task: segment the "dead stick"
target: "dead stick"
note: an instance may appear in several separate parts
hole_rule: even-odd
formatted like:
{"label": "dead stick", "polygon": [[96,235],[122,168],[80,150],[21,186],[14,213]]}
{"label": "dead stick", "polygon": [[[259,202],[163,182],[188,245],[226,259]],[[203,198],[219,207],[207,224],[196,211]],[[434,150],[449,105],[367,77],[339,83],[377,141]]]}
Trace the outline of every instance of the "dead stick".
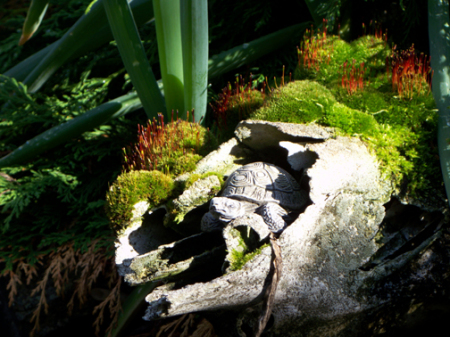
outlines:
{"label": "dead stick", "polygon": [[269,280],[269,284],[266,289],[263,298],[263,308],[262,313],[259,319],[258,328],[255,334],[255,337],[260,337],[270,317],[275,297],[275,295],[278,283],[281,277],[282,267],[282,259],[281,250],[277,242],[277,239],[274,233],[270,233],[270,237],[272,252],[272,263],[268,277],[272,279]]}

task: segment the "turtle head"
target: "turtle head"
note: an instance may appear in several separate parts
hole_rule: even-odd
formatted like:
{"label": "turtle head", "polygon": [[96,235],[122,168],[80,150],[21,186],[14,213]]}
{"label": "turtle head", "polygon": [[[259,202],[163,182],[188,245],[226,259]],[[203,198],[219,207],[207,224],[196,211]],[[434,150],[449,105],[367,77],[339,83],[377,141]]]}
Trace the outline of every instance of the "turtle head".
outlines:
{"label": "turtle head", "polygon": [[216,197],[211,200],[210,205],[210,212],[213,216],[215,218],[224,222],[228,222],[236,218],[245,214],[247,210],[243,203],[243,202],[229,198],[223,197]]}

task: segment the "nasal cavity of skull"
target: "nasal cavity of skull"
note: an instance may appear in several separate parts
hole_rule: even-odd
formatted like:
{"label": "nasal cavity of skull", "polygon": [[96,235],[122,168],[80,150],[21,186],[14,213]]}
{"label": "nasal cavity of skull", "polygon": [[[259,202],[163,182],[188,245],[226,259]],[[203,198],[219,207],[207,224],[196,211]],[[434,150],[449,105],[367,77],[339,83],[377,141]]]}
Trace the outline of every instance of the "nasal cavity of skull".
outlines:
{"label": "nasal cavity of skull", "polygon": [[261,240],[259,235],[252,227],[248,226],[238,226],[234,228],[239,232],[240,237],[247,248],[248,252],[251,252],[258,248],[263,244],[260,240]]}

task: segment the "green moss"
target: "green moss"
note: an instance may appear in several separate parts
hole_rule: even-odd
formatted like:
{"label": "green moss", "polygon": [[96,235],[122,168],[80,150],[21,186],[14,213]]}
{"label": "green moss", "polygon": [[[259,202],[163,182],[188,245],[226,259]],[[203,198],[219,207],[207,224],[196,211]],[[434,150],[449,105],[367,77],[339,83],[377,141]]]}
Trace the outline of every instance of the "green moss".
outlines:
{"label": "green moss", "polygon": [[[209,130],[197,123],[193,123],[184,121],[179,121],[175,123],[171,123],[166,127],[170,129],[176,127],[181,131],[176,134],[174,141],[180,144],[182,148],[186,150],[191,149],[197,154],[201,156],[205,156],[218,147],[218,142],[216,138]],[[181,137],[177,136],[181,135]]]}
{"label": "green moss", "polygon": [[344,135],[366,135],[366,136],[375,134],[378,130],[378,125],[374,117],[371,115],[366,114],[354,109],[352,109],[341,103],[336,103],[327,110],[324,118],[319,121],[320,123],[338,128]]}
{"label": "green moss", "polygon": [[224,184],[223,174],[221,174],[217,172],[211,171],[212,172],[207,172],[200,175],[201,174],[193,174],[187,179],[185,183],[185,187],[186,189],[193,185],[192,184],[201,179],[203,179],[209,176],[217,176],[217,177],[219,180],[222,188]]}
{"label": "green moss", "polygon": [[157,170],[175,177],[183,173],[194,170],[198,161],[204,156],[217,148],[218,144],[217,138],[207,129],[196,123],[192,123],[185,121],[179,120],[163,126],[156,123],[151,123],[145,128],[140,126],[139,137],[139,142],[132,147],[125,150],[125,167],[128,171],[135,170]]}
{"label": "green moss", "polygon": [[230,228],[229,235],[234,239],[232,240],[237,240],[237,244],[229,253],[227,257],[230,263],[229,271],[233,271],[240,270],[247,262],[251,260],[256,256],[260,254],[264,248],[270,245],[267,243],[259,247],[259,237],[257,234],[255,238],[253,230],[248,227],[246,228],[242,227],[239,228]]}
{"label": "green moss", "polygon": [[263,107],[256,111],[252,118],[271,121],[279,121],[293,123],[310,123],[318,120],[322,118],[328,108],[336,103],[335,98],[327,88],[316,82],[306,80],[292,82],[274,92],[267,100]]}
{"label": "green moss", "polygon": [[242,269],[242,267],[256,256],[260,254],[261,254],[262,250],[267,247],[270,246],[268,243],[261,246],[253,251],[249,251],[243,240],[241,239],[239,243],[240,245],[243,249],[233,249],[231,253],[230,264],[230,271],[234,271]]}
{"label": "green moss", "polygon": [[187,153],[183,154],[183,151],[179,151],[179,152],[172,156],[163,156],[159,162],[160,167],[163,172],[165,172],[173,177],[175,177],[183,173],[193,171],[196,167],[197,162],[203,157],[200,155],[191,153]]}
{"label": "green moss", "polygon": [[174,184],[172,179],[167,175],[158,171],[132,171],[121,174],[112,185],[106,196],[106,212],[108,217],[115,228],[118,229],[131,219],[133,210],[135,204],[141,201],[145,201],[149,202],[150,207],[154,207],[165,201],[171,194]]}

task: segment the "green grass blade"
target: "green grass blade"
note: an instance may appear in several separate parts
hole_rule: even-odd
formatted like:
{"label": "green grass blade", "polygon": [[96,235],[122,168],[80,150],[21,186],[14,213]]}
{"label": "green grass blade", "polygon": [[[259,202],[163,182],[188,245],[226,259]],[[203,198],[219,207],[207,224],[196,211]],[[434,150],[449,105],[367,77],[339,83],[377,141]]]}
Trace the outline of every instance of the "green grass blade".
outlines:
{"label": "green grass blade", "polygon": [[147,58],[130,8],[127,0],[104,0],[103,2],[109,23],[114,37],[117,43],[122,60],[143,105],[149,119],[151,119],[161,113],[165,115],[167,121],[167,115],[165,110],[164,101]]}
{"label": "green grass blade", "polygon": [[42,60],[53,48],[55,46],[56,42],[49,45],[37,52],[27,58],[15,66],[6,71],[3,75],[14,78],[18,81],[23,82],[24,80]]}
{"label": "green grass blade", "polygon": [[322,0],[305,0],[305,2],[313,19],[316,26],[318,26],[323,23],[322,22],[322,17],[319,13],[320,8],[324,6],[324,1]]}
{"label": "green grass blade", "polygon": [[[113,38],[105,13],[103,6],[103,0],[98,0],[69,30],[62,38],[55,43],[52,49],[27,76],[22,82],[27,85],[29,93],[37,92],[48,79],[52,75],[64,64],[69,61],[77,58],[91,51],[112,40]],[[132,0],[130,5],[135,16],[136,23],[139,26],[150,20],[153,16],[153,9],[151,0]]]}
{"label": "green grass blade", "polygon": [[119,317],[116,327],[112,329],[110,334],[106,335],[106,337],[115,337],[119,335],[125,327],[127,322],[142,310],[147,305],[148,305],[145,301],[145,297],[157,287],[159,283],[157,282],[150,282],[136,287],[127,298],[123,304],[122,311]]}
{"label": "green grass blade", "polygon": [[[78,136],[85,132],[97,127],[111,119],[143,107],[138,98],[137,93],[134,92],[109,102],[105,103],[66,123],[48,130],[42,134],[25,143],[8,155],[0,159],[0,168],[19,164],[27,161],[31,161],[34,157],[45,151],[57,146],[65,141]],[[209,74],[208,78],[212,79],[240,66],[253,61],[282,46],[282,44],[276,42],[284,41],[285,44],[297,35],[301,36],[305,28],[308,27],[309,23],[303,24],[295,25],[255,40],[247,44],[236,47],[212,57],[209,61]],[[162,86],[160,83],[160,88],[162,91]],[[256,53],[259,49],[260,54]]]}
{"label": "green grass blade", "polygon": [[184,118],[185,114],[184,101],[183,74],[182,45],[181,38],[180,15],[180,0],[153,0],[153,7],[154,13],[160,65],[162,79],[165,89],[164,93],[167,111],[176,110],[180,111],[180,116]]}
{"label": "green grass blade", "polygon": [[129,112],[136,110],[142,106],[136,93],[134,92],[101,105],[98,107],[89,111],[84,114],[69,121],[52,128],[33,138],[6,156],[0,159],[0,168],[11,166],[26,162],[46,151],[66,142],[73,138],[78,137],[83,133],[103,124],[112,118],[116,118]]}
{"label": "green grass blade", "polygon": [[447,196],[448,199],[450,195],[450,59],[450,38],[449,15],[449,5],[448,0],[428,0],[428,17],[431,61],[431,66],[434,71],[432,83],[432,90],[438,110],[438,147],[440,160]]}
{"label": "green grass blade", "polygon": [[300,38],[310,23],[306,22],[288,27],[250,42],[213,56],[209,61],[209,69],[208,73],[210,79],[224,73],[232,70],[249,63],[265,55],[278,49],[296,37]]}
{"label": "green grass blade", "polygon": [[48,6],[49,0],[32,0],[26,17],[22,31],[22,34],[19,41],[19,46],[23,45],[26,41],[30,39],[34,33],[38,28],[47,10]]}
{"label": "green grass blade", "polygon": [[185,110],[190,111],[194,108],[195,116],[195,120],[198,121],[205,115],[207,106],[208,65],[208,7],[207,0],[183,0],[181,3],[181,26],[183,57],[184,87],[184,98]]}

